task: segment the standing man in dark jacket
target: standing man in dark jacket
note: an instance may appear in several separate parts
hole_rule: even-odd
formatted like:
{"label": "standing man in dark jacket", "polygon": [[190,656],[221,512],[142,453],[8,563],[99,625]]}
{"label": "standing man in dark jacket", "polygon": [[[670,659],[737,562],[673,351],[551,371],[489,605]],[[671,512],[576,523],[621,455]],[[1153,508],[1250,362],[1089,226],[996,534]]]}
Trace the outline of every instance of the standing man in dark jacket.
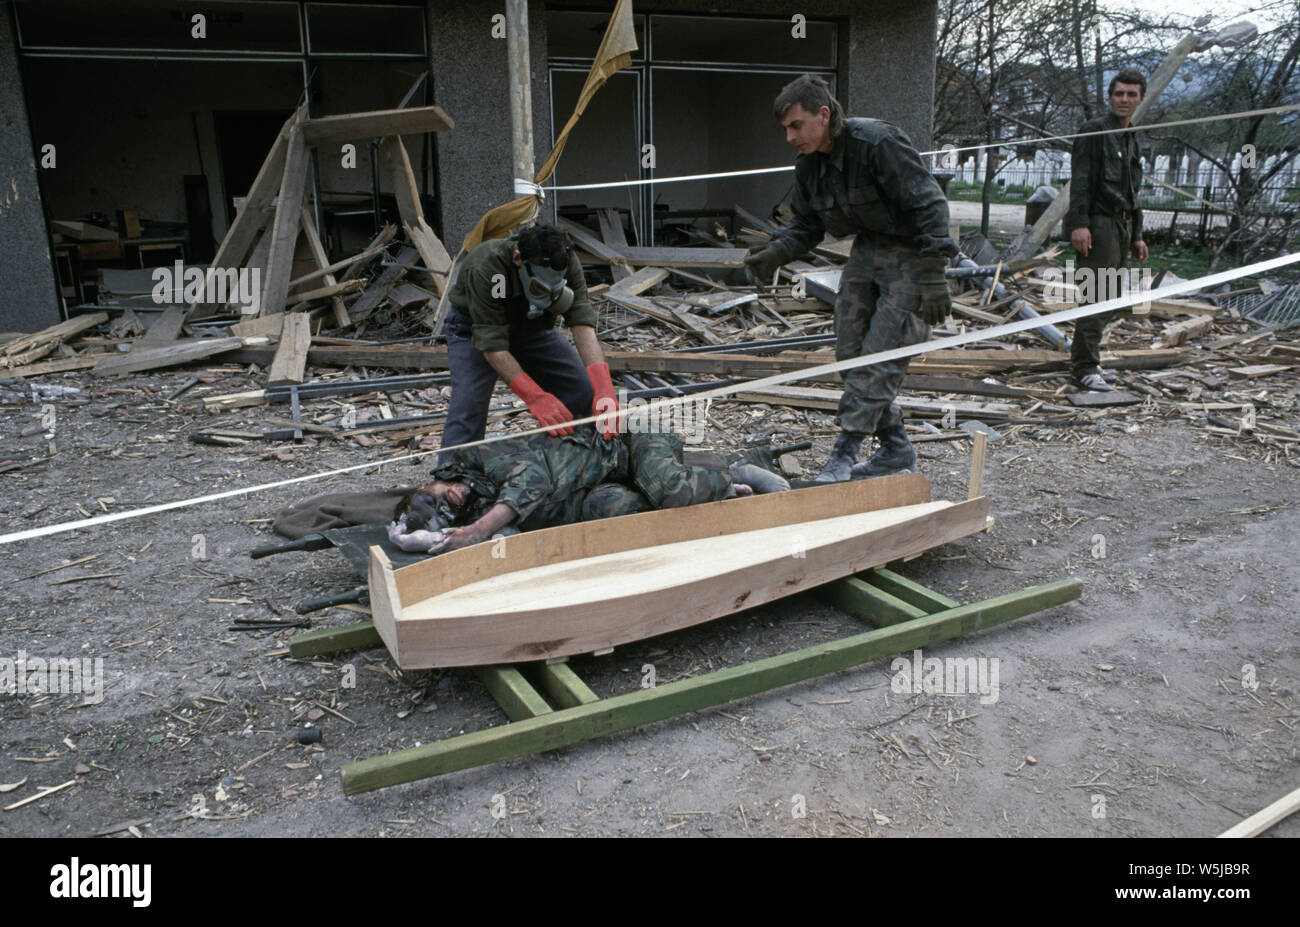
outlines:
{"label": "standing man in dark jacket", "polygon": [[[771,285],[776,269],[820,243],[827,232],[838,237],[856,234],[835,305],[836,357],[843,360],[928,340],[931,326],[942,323],[951,313],[951,300],[944,273],[948,258],[958,251],[948,232],[948,204],[941,189],[902,130],[878,119],[847,118],[823,79],[806,74],[787,85],[777,97],[773,108],[789,142],[801,152],[796,161],[792,219],[764,246],[755,246],[746,259],[746,273],[754,285]],[[916,470],[916,454],[905,432],[901,411],[894,402],[908,366],[907,358],[854,369],[842,375],[845,387],[837,415],[841,431],[818,481],[827,482]],[[874,433],[881,446],[866,463],[854,466],[864,439]]]}
{"label": "standing man in dark jacket", "polygon": [[[1079,133],[1099,133],[1076,138],[1072,146],[1070,208],[1064,224],[1079,258],[1081,301],[1101,302],[1123,295],[1124,288],[1118,271],[1126,267],[1128,254],[1141,263],[1148,259],[1148,248],[1142,237],[1142,212],[1137,203],[1143,173],[1135,134],[1116,130],[1128,128],[1133,112],[1144,97],[1147,82],[1140,72],[1127,68],[1113,78],[1108,89],[1109,114],[1081,125]],[[1077,320],[1071,358],[1074,382],[1084,390],[1111,391],[1100,367],[1100,346],[1104,326],[1118,316],[1119,310]]]}
{"label": "standing man in dark jacket", "polygon": [[[479,245],[468,254],[448,295],[450,307],[446,323],[452,394],[441,445],[448,447],[483,439],[491,396],[498,376],[524,401],[540,426],[558,426],[548,433],[558,436],[573,434],[573,427],[563,425],[577,417],[617,412],[617,402],[608,366],[595,335],[596,315],[588,297],[581,266],[563,231],[544,223]],[[607,440],[618,434],[618,421],[612,416],[600,422],[602,436]],[[573,334],[573,345],[554,329],[562,318]]]}

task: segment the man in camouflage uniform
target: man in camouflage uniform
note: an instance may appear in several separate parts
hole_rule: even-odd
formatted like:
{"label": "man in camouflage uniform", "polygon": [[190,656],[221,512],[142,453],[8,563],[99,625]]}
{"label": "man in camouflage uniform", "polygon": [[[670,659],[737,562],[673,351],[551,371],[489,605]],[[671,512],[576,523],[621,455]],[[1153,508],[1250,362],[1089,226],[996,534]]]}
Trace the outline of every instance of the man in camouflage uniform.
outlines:
{"label": "man in camouflage uniform", "polygon": [[[751,466],[697,466],[685,462],[682,441],[676,434],[633,434],[602,441],[592,425],[578,426],[574,434],[558,439],[539,434],[461,449],[434,469],[435,480],[422,486],[398,507],[395,517],[406,530],[389,533],[395,543],[407,550],[426,549],[435,554],[481,542],[508,527],[523,531],[640,512],[716,501],[753,491],[740,479],[751,479],[762,492],[776,476]],[[443,529],[435,540],[430,528]]]}
{"label": "man in camouflage uniform", "polygon": [[[1064,225],[1078,256],[1078,283],[1083,302],[1102,302],[1123,295],[1119,272],[1126,267],[1128,255],[1141,262],[1147,261],[1148,249],[1142,238],[1142,213],[1137,203],[1143,172],[1135,134],[1115,131],[1129,126],[1133,112],[1144,97],[1147,82],[1140,72],[1127,68],[1113,78],[1108,89],[1109,114],[1081,125],[1079,133],[1114,133],[1085,135],[1072,141],[1070,206]],[[1100,348],[1103,328],[1123,310],[1077,319],[1071,353],[1072,371],[1076,384],[1087,391],[1111,391],[1100,365]]]}
{"label": "man in camouflage uniform", "polygon": [[[746,273],[755,285],[771,285],[776,269],[819,244],[827,232],[836,237],[856,234],[835,305],[836,357],[843,360],[928,340],[931,327],[949,316],[952,305],[944,273],[948,258],[958,251],[948,232],[948,207],[945,195],[902,130],[878,119],[846,118],[824,80],[806,74],[783,88],[773,107],[790,143],[802,153],[796,160],[792,218],[767,245],[754,247],[746,259]],[[906,359],[857,368],[842,374],[845,389],[837,412],[841,432],[817,481],[828,482],[916,469],[916,455],[904,429],[901,411],[894,402],[909,363]],[[865,437],[874,433],[881,446],[865,464],[854,465]]]}

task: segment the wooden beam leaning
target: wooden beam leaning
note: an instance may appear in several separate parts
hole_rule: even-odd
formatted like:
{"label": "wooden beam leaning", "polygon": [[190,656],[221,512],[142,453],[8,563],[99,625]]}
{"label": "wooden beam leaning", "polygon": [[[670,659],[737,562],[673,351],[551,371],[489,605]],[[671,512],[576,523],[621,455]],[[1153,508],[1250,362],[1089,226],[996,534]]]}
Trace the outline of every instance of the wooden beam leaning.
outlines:
{"label": "wooden beam leaning", "polygon": [[274,221],[270,232],[271,240],[267,268],[264,281],[261,314],[265,315],[284,311],[292,268],[293,256],[301,223],[301,210],[310,162],[301,126],[294,126],[290,131],[285,164]]}
{"label": "wooden beam leaning", "polygon": [[1067,579],[944,611],[895,625],[747,664],[550,713],[541,716],[346,765],[341,769],[345,793],[354,794],[557,748],[694,711],[854,666],[868,661],[935,644],[1077,599],[1082,587],[1078,579]]}
{"label": "wooden beam leaning", "polygon": [[[205,292],[211,292],[212,276],[215,270],[242,266],[260,231],[263,212],[271,203],[279,190],[283,176],[290,132],[307,115],[305,102],[283,125],[246,196],[244,207],[237,213],[210,264],[205,280]],[[191,314],[203,303],[197,303],[189,308]]]}
{"label": "wooden beam leaning", "polygon": [[[319,268],[323,271],[330,266],[328,258],[316,228],[311,212],[304,203],[301,211],[302,229],[314,258]],[[336,325],[341,328],[349,327],[352,323],[341,296],[336,295],[329,298],[334,313]],[[322,280],[327,287],[336,285],[338,281],[332,272],[322,272]]]}
{"label": "wooden beam leaning", "polygon": [[[601,208],[597,213],[602,238],[606,244],[615,249],[628,247],[628,243],[625,236],[620,215],[617,210],[610,208]],[[612,273],[615,283],[623,281],[632,276],[632,271],[624,263],[612,264]]]}
{"label": "wooden beam leaning", "polygon": [[407,152],[400,136],[393,136],[385,139],[381,147],[385,165],[388,171],[401,218],[409,241],[417,250],[440,296],[448,287],[451,259],[445,247],[425,220],[416,182]]}
{"label": "wooden beam leaning", "polygon": [[454,129],[454,121],[440,106],[429,106],[375,111],[322,117],[306,120],[303,124],[304,140],[308,145],[317,146],[331,142],[399,135],[415,135]]}

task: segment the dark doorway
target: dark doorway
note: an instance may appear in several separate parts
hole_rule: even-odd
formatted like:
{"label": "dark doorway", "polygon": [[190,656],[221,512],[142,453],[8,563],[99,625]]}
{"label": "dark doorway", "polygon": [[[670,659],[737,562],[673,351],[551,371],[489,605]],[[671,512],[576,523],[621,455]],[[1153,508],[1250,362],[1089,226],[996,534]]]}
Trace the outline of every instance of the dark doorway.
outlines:
{"label": "dark doorway", "polygon": [[232,222],[236,213],[233,199],[247,194],[280,129],[291,114],[292,110],[270,110],[266,111],[220,111],[213,114],[225,201],[224,205],[227,222]]}

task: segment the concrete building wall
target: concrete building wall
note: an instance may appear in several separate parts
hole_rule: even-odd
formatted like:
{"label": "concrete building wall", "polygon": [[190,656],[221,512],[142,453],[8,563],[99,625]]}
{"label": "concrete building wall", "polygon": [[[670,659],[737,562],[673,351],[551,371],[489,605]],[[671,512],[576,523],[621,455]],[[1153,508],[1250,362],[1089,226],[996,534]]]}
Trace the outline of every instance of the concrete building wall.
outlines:
{"label": "concrete building wall", "polygon": [[[478,0],[429,0],[426,13],[429,32],[430,65],[434,81],[435,103],[443,107],[456,123],[455,129],[438,137],[438,185],[445,243],[454,256],[463,238],[486,211],[513,198],[512,146],[509,107],[506,38],[492,38],[492,16],[503,11],[503,5],[486,4]],[[529,12],[535,161],[539,166],[548,151],[551,133],[547,72],[546,27],[543,3],[533,0]]]}
{"label": "concrete building wall", "polygon": [[[492,8],[467,0],[429,1],[428,18],[436,100],[457,120],[457,129],[439,137],[439,181],[447,242],[451,250],[486,210],[512,197],[506,41],[490,37]],[[826,0],[803,7],[808,18],[839,20],[838,93],[849,114],[874,116],[899,124],[921,150],[930,146],[936,4],[933,0]],[[657,116],[651,134],[657,147],[657,173],[663,176],[729,167],[763,167],[794,161],[770,115],[770,100],[788,77],[680,72],[654,89]],[[610,143],[624,138],[626,123],[611,129],[613,113],[593,105],[571,141],[557,173],[557,183],[620,179],[630,169],[625,151],[610,151]],[[702,205],[726,209],[737,202],[765,214],[790,186],[787,175],[656,187],[656,198],[676,209]],[[530,7],[535,148],[540,163],[550,138],[550,90],[547,63],[545,2],[534,0]],[[789,18],[792,14],[787,0],[712,0],[707,13],[722,16]],[[563,194],[560,202],[627,207],[626,190]],[[654,13],[701,13],[699,0],[656,0]],[[556,125],[568,116],[557,104]],[[671,101],[672,116],[665,114],[665,101]]]}
{"label": "concrete building wall", "polygon": [[34,147],[24,95],[10,5],[6,3],[0,11],[0,256],[0,331],[33,331],[57,323],[61,317],[56,280],[38,180],[36,154],[40,146]]}

